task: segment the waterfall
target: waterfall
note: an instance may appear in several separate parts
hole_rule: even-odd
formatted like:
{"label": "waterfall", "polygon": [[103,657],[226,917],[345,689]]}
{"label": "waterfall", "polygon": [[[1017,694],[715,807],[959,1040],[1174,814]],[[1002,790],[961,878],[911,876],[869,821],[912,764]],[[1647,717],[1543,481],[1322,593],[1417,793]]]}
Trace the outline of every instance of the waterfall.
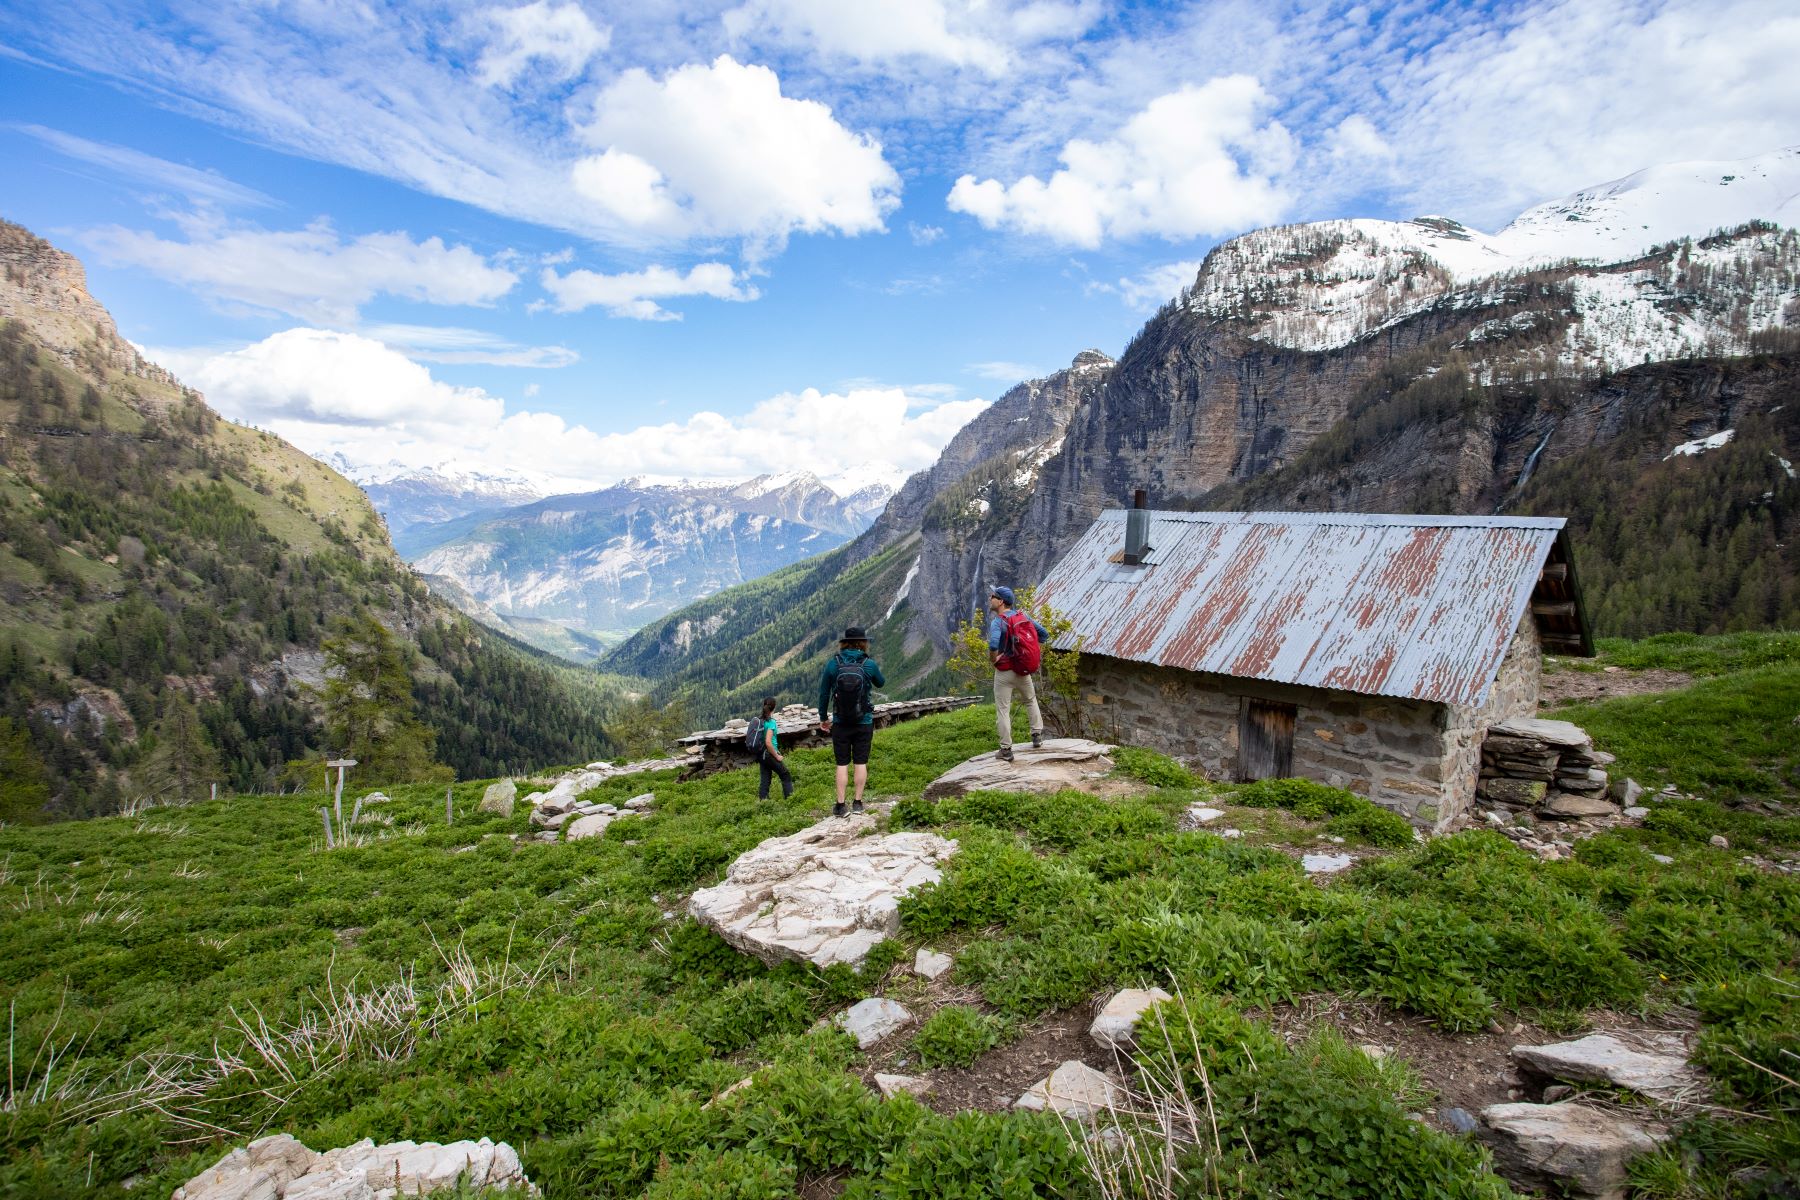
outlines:
{"label": "waterfall", "polygon": [[1556,423],[1552,422],[1551,427],[1525,461],[1520,475],[1513,488],[1515,493],[1524,487],[1533,473],[1539,458],[1556,429]]}

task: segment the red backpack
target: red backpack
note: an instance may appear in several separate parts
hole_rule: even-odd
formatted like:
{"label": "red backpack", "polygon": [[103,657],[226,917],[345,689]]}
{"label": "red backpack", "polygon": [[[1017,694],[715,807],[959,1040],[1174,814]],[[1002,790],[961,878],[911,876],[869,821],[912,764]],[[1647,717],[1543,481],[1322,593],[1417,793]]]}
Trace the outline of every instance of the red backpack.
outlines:
{"label": "red backpack", "polygon": [[1041,649],[1036,626],[1031,617],[1020,610],[1002,618],[1004,625],[1001,642],[1001,652],[997,665],[1000,669],[1026,674],[1034,674],[1041,666]]}

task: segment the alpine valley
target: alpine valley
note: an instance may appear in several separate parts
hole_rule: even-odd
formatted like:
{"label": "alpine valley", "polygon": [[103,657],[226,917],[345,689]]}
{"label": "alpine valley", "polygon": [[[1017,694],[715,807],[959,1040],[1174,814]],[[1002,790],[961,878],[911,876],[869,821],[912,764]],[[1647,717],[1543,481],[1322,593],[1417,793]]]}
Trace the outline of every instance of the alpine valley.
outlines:
{"label": "alpine valley", "polygon": [[1494,236],[1435,215],[1406,222],[1339,220],[1258,230],[1215,247],[1189,286],[1149,321],[1116,360],[1086,350],[1065,371],[1017,386],[963,429],[932,468],[910,479],[869,529],[840,549],[713,595],[650,624],[601,660],[609,670],[652,679],[657,697],[683,696],[710,716],[743,710],[765,691],[804,696],[838,625],[868,624],[896,694],[940,688],[953,632],[993,584],[1034,582],[1098,513],[1145,487],[1155,508],[1552,514],[1569,516],[1588,605],[1602,635],[1641,636],[1667,630],[1714,632],[1800,623],[1800,232],[1800,147],[1745,160],[1661,166],[1528,210]]}
{"label": "alpine valley", "polygon": [[232,791],[271,791],[288,784],[287,763],[322,759],[330,749],[319,698],[332,690],[325,669],[334,636],[375,649],[402,682],[387,706],[411,711],[439,762],[464,779],[589,758],[609,748],[599,719],[609,697],[598,678],[482,628],[432,595],[396,555],[369,500],[347,479],[271,434],[230,423],[119,336],[111,317],[89,294],[78,261],[16,225],[0,222],[0,750],[1,820],[96,814],[217,784]]}

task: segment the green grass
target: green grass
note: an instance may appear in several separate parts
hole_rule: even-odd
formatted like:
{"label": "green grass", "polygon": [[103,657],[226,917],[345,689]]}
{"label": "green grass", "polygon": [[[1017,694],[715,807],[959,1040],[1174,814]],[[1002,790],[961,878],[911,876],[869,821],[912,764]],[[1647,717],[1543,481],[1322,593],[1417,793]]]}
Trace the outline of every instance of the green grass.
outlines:
{"label": "green grass", "polygon": [[1555,669],[1594,672],[1613,665],[1629,670],[1656,669],[1678,671],[1699,676],[1717,675],[1770,666],[1800,667],[1800,631],[1775,630],[1714,635],[1666,633],[1635,641],[1617,638],[1597,638],[1595,658],[1555,658]]}
{"label": "green grass", "polygon": [[[12,1017],[9,1093],[0,1109],[0,1193],[46,1197],[162,1195],[254,1134],[287,1130],[318,1149],[362,1139],[490,1137],[512,1143],[548,1197],[789,1196],[799,1185],[837,1177],[850,1197],[1092,1196],[1076,1154],[1054,1119],[1010,1114],[935,1115],[908,1098],[881,1101],[856,1078],[867,1062],[821,1018],[874,991],[892,966],[926,943],[958,951],[954,981],[979,1000],[925,1014],[914,1045],[930,1062],[968,1063],[1023,1023],[1129,984],[1178,987],[1210,1063],[1223,1143],[1186,1166],[1232,1195],[1504,1195],[1470,1146],[1405,1119],[1423,1096],[1402,1063],[1377,1064],[1326,1035],[1289,1049],[1252,1015],[1258,1007],[1315,991],[1368,995],[1456,1030],[1529,1016],[1575,1026],[1582,1008],[1692,1005],[1702,1014],[1701,1052],[1730,1106],[1770,1117],[1793,1100],[1737,1055],[1779,1070],[1799,1048],[1794,967],[1800,948],[1800,881],[1741,866],[1737,838],[1778,852],[1800,843],[1792,824],[1699,800],[1659,805],[1652,822],[1585,841],[1572,861],[1543,864],[1490,832],[1468,833],[1382,855],[1321,887],[1285,852],[1175,828],[1188,803],[1229,790],[1153,786],[1124,799],[982,793],[928,805],[918,795],[944,768],[992,747],[992,709],[983,705],[877,733],[870,790],[900,798],[895,825],[937,829],[961,843],[942,880],[902,903],[902,935],[878,948],[864,971],[762,966],[678,914],[686,896],[761,839],[798,830],[828,810],[832,769],[827,750],[795,751],[796,797],[759,802],[748,769],[679,782],[672,773],[615,780],[589,793],[597,801],[655,792],[653,813],[617,821],[601,839],[549,846],[510,840],[528,821],[474,814],[482,783],[456,784],[457,822],[445,826],[441,788],[397,788],[358,830],[368,844],[323,853],[315,795],[235,798],[140,816],[0,832],[0,999]],[[1745,1142],[1731,1121],[1692,1157],[1652,1167],[1657,1185],[1772,1159],[1787,1117]],[[1359,804],[1310,794],[1266,814],[1282,822],[1355,818]],[[157,1097],[137,1089],[148,1065],[195,1081],[190,1095]],[[379,995],[396,1017],[345,1024],[330,1017]],[[751,1074],[755,1083],[710,1106],[713,1096]],[[1713,829],[1728,830],[1732,851],[1708,845]]]}

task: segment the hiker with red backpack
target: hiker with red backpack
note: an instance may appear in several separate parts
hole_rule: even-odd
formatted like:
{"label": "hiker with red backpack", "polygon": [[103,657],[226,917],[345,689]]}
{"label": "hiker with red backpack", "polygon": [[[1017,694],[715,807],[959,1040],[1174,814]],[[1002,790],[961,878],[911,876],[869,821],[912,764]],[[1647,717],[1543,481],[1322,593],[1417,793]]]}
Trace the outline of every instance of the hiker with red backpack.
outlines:
{"label": "hiker with red backpack", "polygon": [[854,813],[861,814],[872,740],[874,715],[872,688],[885,686],[886,680],[878,664],[868,656],[869,641],[863,628],[853,626],[845,629],[837,654],[827,662],[821,677],[818,701],[821,732],[831,736],[836,768],[836,800],[833,816],[846,817],[845,798],[848,777],[854,764]]}
{"label": "hiker with red backpack", "polygon": [[993,589],[988,602],[990,614],[987,630],[987,641],[995,666],[994,690],[999,748],[996,756],[1003,761],[1013,761],[1011,708],[1015,690],[1021,694],[1026,704],[1033,748],[1043,745],[1043,723],[1032,677],[1041,665],[1042,646],[1048,632],[1032,618],[1015,607],[1015,595],[1010,588],[1002,586]]}

